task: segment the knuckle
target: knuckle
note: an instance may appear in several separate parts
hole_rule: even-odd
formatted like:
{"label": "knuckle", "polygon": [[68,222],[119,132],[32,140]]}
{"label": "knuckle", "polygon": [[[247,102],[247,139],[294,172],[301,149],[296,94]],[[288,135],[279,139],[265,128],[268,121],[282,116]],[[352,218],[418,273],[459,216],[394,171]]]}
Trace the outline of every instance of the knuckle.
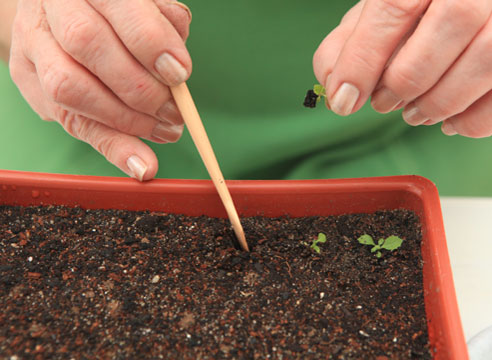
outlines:
{"label": "knuckle", "polygon": [[76,138],[79,138],[79,123],[80,119],[77,119],[75,114],[64,109],[59,108],[57,112],[56,117],[57,122],[64,128],[67,133]]}
{"label": "knuckle", "polygon": [[420,13],[424,10],[428,3],[428,0],[372,0],[375,1],[379,1],[382,7],[382,11],[393,18],[402,19],[410,17]]}
{"label": "knuckle", "polygon": [[44,90],[49,99],[57,103],[62,104],[69,101],[70,95],[69,96],[70,91],[73,87],[70,75],[56,66],[55,64],[50,64],[47,68],[42,76],[41,81],[43,85]]}
{"label": "knuckle", "polygon": [[415,65],[406,64],[392,64],[385,75],[385,82],[388,83],[388,87],[392,89],[405,100],[412,100],[426,91],[425,85],[424,85],[419,72]]}
{"label": "knuckle", "polygon": [[89,48],[91,52],[95,50],[91,46],[98,37],[98,27],[94,25],[90,19],[79,17],[75,17],[66,21],[63,27],[63,32],[62,45],[66,51],[74,55],[85,54]]}
{"label": "knuckle", "polygon": [[140,47],[147,43],[151,43],[155,35],[160,33],[160,31],[156,31],[156,29],[151,22],[146,23],[141,21],[140,19],[134,18],[131,23],[127,24],[127,36],[125,39],[125,45],[131,49]]}
{"label": "knuckle", "polygon": [[138,79],[134,79],[136,80],[125,83],[124,88],[117,92],[121,100],[131,108],[144,113],[153,114],[158,108],[161,102],[164,102],[161,89],[154,83],[145,79],[140,80]]}
{"label": "knuckle", "polygon": [[112,159],[114,154],[119,150],[120,144],[124,142],[123,135],[121,134],[115,134],[111,136],[101,136],[96,139],[91,139],[90,144],[100,153],[105,156],[108,160]]}
{"label": "knuckle", "polygon": [[69,133],[72,132],[73,136],[87,143],[109,160],[122,142],[122,134],[107,131],[107,129],[104,125],[100,124],[95,121],[78,115],[68,114],[65,120],[64,127]]}

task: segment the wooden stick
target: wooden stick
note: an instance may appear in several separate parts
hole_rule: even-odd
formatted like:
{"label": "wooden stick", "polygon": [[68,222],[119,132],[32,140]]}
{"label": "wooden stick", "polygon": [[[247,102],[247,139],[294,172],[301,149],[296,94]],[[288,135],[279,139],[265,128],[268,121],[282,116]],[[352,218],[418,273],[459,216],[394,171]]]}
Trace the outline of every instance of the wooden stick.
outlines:
{"label": "wooden stick", "polygon": [[228,189],[226,185],[221,171],[215,155],[206,132],[186,83],[183,83],[179,85],[171,88],[172,93],[176,103],[183,117],[184,121],[197,148],[199,153],[223,203],[232,225],[234,231],[243,250],[249,251],[243,228],[240,222],[239,217]]}

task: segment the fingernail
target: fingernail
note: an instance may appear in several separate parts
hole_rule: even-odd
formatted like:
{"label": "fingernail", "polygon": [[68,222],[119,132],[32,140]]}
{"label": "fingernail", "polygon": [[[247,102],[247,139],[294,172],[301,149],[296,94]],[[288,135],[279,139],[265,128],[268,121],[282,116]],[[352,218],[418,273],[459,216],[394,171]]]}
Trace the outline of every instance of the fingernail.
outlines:
{"label": "fingernail", "polygon": [[186,11],[187,12],[191,22],[192,18],[192,14],[190,8],[186,5],[178,1],[171,1],[169,2],[173,5],[176,5],[180,7]]}
{"label": "fingernail", "polygon": [[458,134],[453,125],[448,121],[444,121],[441,126],[441,130],[444,134],[448,136],[452,136]]}
{"label": "fingernail", "polygon": [[378,112],[383,113],[387,113],[392,111],[396,109],[403,101],[395,94],[390,90],[384,87],[374,93],[371,100],[371,104],[374,109]]}
{"label": "fingernail", "polygon": [[167,102],[163,104],[156,114],[159,119],[166,120],[172,123],[174,123],[178,120],[180,119],[180,114],[178,109],[175,104],[171,101],[167,101]]}
{"label": "fingernail", "polygon": [[343,83],[339,88],[335,94],[330,101],[330,105],[332,110],[339,115],[345,116],[351,113],[360,95],[360,91],[353,85],[348,83]]}
{"label": "fingernail", "polygon": [[430,120],[429,118],[424,116],[420,111],[415,104],[409,104],[404,110],[402,114],[404,120],[410,125],[416,126],[426,122],[426,121]]}
{"label": "fingernail", "polygon": [[180,137],[182,133],[183,129],[183,125],[171,124],[158,123],[152,132],[152,136],[164,142],[176,142]]}
{"label": "fingernail", "polygon": [[185,81],[188,77],[188,73],[184,67],[173,56],[168,53],[164,53],[156,60],[155,67],[157,71],[161,76],[167,85],[174,86],[179,84]]}
{"label": "fingernail", "polygon": [[147,170],[147,166],[143,160],[139,157],[137,155],[133,155],[129,157],[127,161],[127,165],[132,174],[131,175],[140,181],[143,181],[144,176]]}

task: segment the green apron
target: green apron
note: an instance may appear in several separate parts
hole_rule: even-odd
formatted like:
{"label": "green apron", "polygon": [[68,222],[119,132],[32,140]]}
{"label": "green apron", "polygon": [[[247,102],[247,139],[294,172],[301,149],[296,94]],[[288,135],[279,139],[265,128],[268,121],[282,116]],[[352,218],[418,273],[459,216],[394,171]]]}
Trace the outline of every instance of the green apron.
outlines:
{"label": "green apron", "polygon": [[[439,127],[411,127],[405,124],[399,112],[380,116],[367,105],[356,114],[345,118],[339,117],[321,106],[315,109],[304,108],[302,104],[305,93],[316,82],[312,69],[312,56],[318,45],[355,1],[267,1],[250,0],[224,1],[187,0],[194,16],[187,44],[193,60],[193,73],[188,83],[226,179],[292,179],[360,177],[407,174],[419,174],[434,181],[442,195],[492,196],[492,138],[469,139],[458,136],[448,137],[441,133]],[[27,105],[10,79],[7,67],[2,65],[0,69],[0,114],[2,125],[0,136],[0,168],[29,171],[116,176],[126,176],[88,145],[72,138],[57,124],[42,121]],[[186,131],[178,144],[151,145],[160,160],[158,178],[209,178],[189,135]]]}

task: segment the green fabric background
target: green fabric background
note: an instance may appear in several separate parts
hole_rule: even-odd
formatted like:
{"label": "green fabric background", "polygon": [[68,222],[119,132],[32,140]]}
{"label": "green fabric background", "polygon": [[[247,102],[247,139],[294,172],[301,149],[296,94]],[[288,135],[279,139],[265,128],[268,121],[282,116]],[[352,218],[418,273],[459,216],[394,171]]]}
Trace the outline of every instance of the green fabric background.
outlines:
{"label": "green fabric background", "polygon": [[[399,112],[384,116],[373,112],[368,105],[356,114],[346,118],[339,117],[324,108],[308,109],[301,106],[305,92],[316,82],[312,70],[312,55],[323,38],[337,23],[354,1],[329,2],[320,0],[302,2],[237,0],[232,2],[188,0],[193,18],[188,46],[193,59],[193,73],[189,81],[189,86],[201,115],[225,177],[229,179],[334,178],[410,174],[422,175],[434,181],[442,195],[471,195],[492,196],[492,139],[469,139],[457,136],[447,137],[440,132],[439,126],[413,128],[404,123]],[[2,124],[0,135],[0,168],[20,170],[93,175],[126,176],[89,146],[68,136],[60,126],[40,120],[24,101],[11,81],[6,66],[0,66],[0,117]],[[177,144],[151,145],[158,155],[160,163],[158,178],[209,178],[187,131]]]}

